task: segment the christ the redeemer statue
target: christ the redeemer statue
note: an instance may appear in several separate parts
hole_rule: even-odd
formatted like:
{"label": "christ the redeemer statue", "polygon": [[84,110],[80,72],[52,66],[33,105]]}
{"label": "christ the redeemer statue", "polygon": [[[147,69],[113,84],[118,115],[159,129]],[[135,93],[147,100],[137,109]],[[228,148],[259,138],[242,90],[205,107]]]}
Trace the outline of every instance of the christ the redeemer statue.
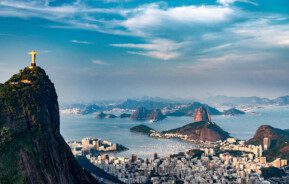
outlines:
{"label": "christ the redeemer statue", "polygon": [[34,67],[36,66],[36,56],[38,53],[38,52],[34,50],[30,52],[27,54],[31,55],[31,66]]}

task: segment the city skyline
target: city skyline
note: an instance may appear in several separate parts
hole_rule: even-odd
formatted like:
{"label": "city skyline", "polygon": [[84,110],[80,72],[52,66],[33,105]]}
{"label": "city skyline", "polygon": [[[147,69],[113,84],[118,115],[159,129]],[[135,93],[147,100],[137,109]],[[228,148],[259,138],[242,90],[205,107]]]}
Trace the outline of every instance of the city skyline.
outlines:
{"label": "city skyline", "polygon": [[2,0],[0,4],[0,20],[1,24],[0,37],[0,44],[2,48],[0,52],[0,83],[5,82],[9,77],[20,69],[30,64],[30,58],[27,54],[31,49],[39,51],[37,58],[38,65],[44,68],[54,82],[61,102],[69,102],[132,98],[144,96],[158,96],[168,98],[200,98],[217,95],[274,97],[288,95],[289,70],[289,35],[288,31],[289,25],[289,3],[269,0],[263,1],[235,0],[181,1],[123,1],[119,0],[105,1],[60,1],[56,0],[32,1]]}

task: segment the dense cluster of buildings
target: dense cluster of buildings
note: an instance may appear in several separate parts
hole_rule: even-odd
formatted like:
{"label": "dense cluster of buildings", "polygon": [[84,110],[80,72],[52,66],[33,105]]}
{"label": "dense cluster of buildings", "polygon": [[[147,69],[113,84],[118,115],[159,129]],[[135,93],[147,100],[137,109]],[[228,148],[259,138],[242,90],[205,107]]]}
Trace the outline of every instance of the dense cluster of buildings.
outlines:
{"label": "dense cluster of buildings", "polygon": [[264,151],[268,150],[270,147],[271,142],[269,138],[267,138],[267,137],[263,139],[263,145],[255,146],[257,145],[247,145],[246,146],[245,141],[236,140],[235,138],[229,138],[225,141],[220,142],[219,145],[220,150],[227,151],[237,151],[250,154],[255,154],[250,156],[253,157],[258,158],[263,167],[274,167],[278,168],[282,167],[287,166],[287,161],[286,159],[276,158],[273,162],[267,163],[266,159],[267,158],[262,156],[263,152]]}
{"label": "dense cluster of buildings", "polygon": [[[264,138],[263,145],[256,146],[254,145],[246,145],[244,141],[237,140],[234,138],[229,138],[224,141],[212,142],[202,145],[199,151],[200,155],[193,154],[195,150],[166,157],[160,158],[155,154],[151,159],[145,159],[137,158],[137,155],[132,155],[132,158],[115,157],[104,154],[93,154],[92,150],[103,151],[115,151],[118,145],[104,140],[85,138],[80,142],[68,142],[74,155],[84,155],[96,166],[102,169],[108,173],[115,176],[120,180],[127,184],[140,183],[175,183],[179,181],[186,183],[263,183],[265,184],[270,182],[264,180],[261,176],[261,169],[265,167],[275,167],[280,168],[287,165],[287,160],[278,158],[272,162],[267,162],[266,157],[262,157],[262,152],[270,147],[270,138]],[[177,138],[186,139],[185,137],[179,136]],[[175,135],[166,135],[171,136],[175,137]]]}
{"label": "dense cluster of buildings", "polygon": [[133,154],[131,158],[114,157],[108,155],[90,156],[88,157],[93,164],[110,174],[116,176],[120,180],[127,184],[138,183],[145,183],[149,182],[158,184],[159,183],[175,183],[179,181],[186,183],[261,183],[265,184],[270,182],[264,180],[261,176],[261,168],[274,166],[279,168],[287,165],[287,160],[277,159],[270,163],[266,161],[266,157],[262,157],[262,151],[264,147],[269,146],[268,140],[264,140],[264,145],[259,146],[245,145],[245,141],[240,141],[233,138],[229,138],[224,141],[219,141],[210,145],[214,144],[214,146],[204,147],[197,151],[202,152],[198,157],[192,150],[187,152],[160,158],[155,154],[153,158],[147,159],[142,159]]}
{"label": "dense cluster of buildings", "polygon": [[186,135],[179,134],[169,133],[163,133],[165,134],[158,132],[154,131],[150,131],[152,132],[149,134],[149,136],[157,138],[169,138],[167,139],[174,138],[178,138],[182,140],[186,141],[188,140],[188,136]]}
{"label": "dense cluster of buildings", "polygon": [[246,146],[245,141],[238,141],[234,138],[228,138],[227,140],[220,143],[220,150],[225,150],[240,151],[242,152],[253,153],[255,157],[261,157],[263,152],[263,150],[262,145],[257,145],[259,146],[253,145],[247,145]]}
{"label": "dense cluster of buildings", "polygon": [[[140,183],[175,183],[179,181],[183,183],[255,183],[266,184],[271,182],[264,180],[261,176],[261,168],[275,167],[280,168],[288,165],[287,160],[278,158],[272,162],[267,162],[266,157],[262,156],[262,152],[270,148],[270,138],[264,138],[262,145],[247,145],[245,141],[229,138],[225,141],[209,142],[205,142],[199,145],[201,149],[187,151],[187,152],[160,158],[155,154],[153,158],[145,159],[137,158],[137,155],[132,155],[132,158],[115,157],[104,154],[96,154],[91,150],[102,151],[117,151],[117,145],[105,140],[104,141],[97,139],[85,138],[80,142],[68,142],[74,155],[84,155],[96,166],[102,169],[108,173],[115,176],[120,180],[127,184]],[[169,138],[175,137],[188,141],[186,136],[171,134],[166,134],[157,135],[159,132],[152,132],[152,137],[165,136]],[[200,153],[198,156],[194,153],[196,150]]]}
{"label": "dense cluster of buildings", "polygon": [[75,156],[84,155],[99,155],[100,152],[106,152],[113,151],[117,151],[118,147],[118,145],[106,140],[95,139],[89,138],[84,138],[80,141],[82,142],[76,141],[69,141],[68,144],[70,147],[72,151],[72,152]]}
{"label": "dense cluster of buildings", "polygon": [[235,157],[229,154],[211,155],[209,151],[207,157],[204,153],[200,158],[188,153],[161,158],[156,157],[144,160],[140,159],[137,159],[134,154],[131,159],[123,158],[116,158],[108,156],[104,157],[103,156],[93,157],[89,158],[91,162],[100,168],[113,175],[118,177],[122,181],[129,184],[136,183],[145,183],[149,181],[152,183],[175,183],[178,181],[182,181],[185,183],[243,183],[267,183],[260,176],[260,167],[258,160],[251,158],[247,155],[240,157]]}

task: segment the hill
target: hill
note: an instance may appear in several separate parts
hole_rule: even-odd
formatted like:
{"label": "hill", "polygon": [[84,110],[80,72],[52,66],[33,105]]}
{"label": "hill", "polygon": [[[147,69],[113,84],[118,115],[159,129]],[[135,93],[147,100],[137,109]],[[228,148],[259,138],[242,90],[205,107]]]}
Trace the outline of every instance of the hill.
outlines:
{"label": "hill", "polygon": [[281,96],[283,97],[279,97],[273,100],[274,103],[278,105],[289,105],[289,96]]}
{"label": "hill", "polygon": [[103,111],[108,109],[107,107],[101,106],[94,104],[92,104],[87,106],[83,109],[82,114],[84,115],[91,114],[96,112]]}
{"label": "hill", "polygon": [[119,115],[119,118],[127,118],[131,117],[131,114],[125,113],[123,113]]}
{"label": "hill", "polygon": [[241,111],[237,109],[233,108],[226,110],[223,111],[224,116],[225,115],[232,115],[230,116],[242,115],[247,114],[243,111]]}
{"label": "hill", "polygon": [[131,128],[130,129],[131,132],[140,133],[142,133],[148,135],[153,132],[157,132],[155,130],[145,125],[139,125],[135,126]]}
{"label": "hill", "polygon": [[255,96],[249,97],[234,97],[226,96],[218,95],[220,96],[215,96],[204,99],[204,102],[211,104],[224,104],[243,105],[289,105],[289,96],[284,96],[278,97],[274,99],[263,98]]}
{"label": "hill", "polygon": [[218,95],[220,96],[216,96],[210,97],[204,100],[206,102],[212,104],[214,103],[219,104],[228,104],[226,103],[233,104],[237,104],[242,105],[240,104],[247,105],[261,105],[272,104],[272,100],[271,100],[267,98],[263,98],[254,96],[250,97],[234,97],[226,96]]}
{"label": "hill", "polygon": [[195,110],[201,107],[204,107],[210,113],[208,114],[215,115],[221,115],[222,113],[216,109],[205,104],[204,104],[197,102],[193,102],[193,103],[188,105],[184,107],[179,108],[173,111],[166,114],[168,116],[193,116],[195,112]]}
{"label": "hill", "polygon": [[227,132],[223,130],[216,124],[212,122],[206,122],[202,121],[200,122],[196,122],[188,124],[179,128],[174,129],[162,132],[163,133],[169,133],[178,134],[187,135],[189,139],[203,141],[209,141],[214,142],[220,140],[224,140],[230,137],[228,132]]}
{"label": "hill", "polygon": [[99,112],[101,113],[97,114],[96,118],[99,119],[109,119],[116,118],[118,117],[112,114],[107,114],[103,112]]}
{"label": "hill", "polygon": [[56,92],[53,84],[42,68],[38,67],[31,69],[27,67],[14,76],[9,80],[0,86],[0,179],[0,183],[50,183],[67,184],[98,183],[88,172],[80,167],[72,154],[70,149],[60,134],[60,126],[59,109]]}
{"label": "hill", "polygon": [[271,144],[270,148],[266,151],[264,151],[264,156],[266,156],[269,161],[271,161],[279,157],[283,159],[285,159],[289,160],[289,131],[276,128],[273,127],[268,125],[261,125],[257,130],[253,138],[247,141],[247,144],[262,145],[263,143],[263,139],[265,138],[269,138],[271,143]]}
{"label": "hill", "polygon": [[158,101],[154,99],[148,100],[135,100],[129,99],[115,106],[115,107],[123,109],[129,109],[133,110],[138,108],[143,107],[149,110],[157,109],[161,109],[165,107],[172,107],[176,105],[177,104],[176,102]]}
{"label": "hill", "polygon": [[131,115],[131,119],[136,120],[144,120],[153,121],[153,122],[162,120],[166,118],[166,116],[162,114],[161,110],[157,109],[149,110],[143,107],[140,107],[136,109]]}

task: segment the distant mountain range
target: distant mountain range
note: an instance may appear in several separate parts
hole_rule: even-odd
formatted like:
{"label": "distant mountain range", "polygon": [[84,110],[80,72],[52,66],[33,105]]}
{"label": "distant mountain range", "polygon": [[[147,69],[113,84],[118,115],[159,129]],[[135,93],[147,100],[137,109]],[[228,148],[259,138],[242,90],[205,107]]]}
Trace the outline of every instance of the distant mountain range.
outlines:
{"label": "distant mountain range", "polygon": [[[99,114],[104,111],[109,111],[114,109],[118,109],[121,111],[135,111],[131,114],[122,113],[124,114],[118,117],[125,118],[130,117],[135,120],[147,120],[158,121],[163,119],[169,116],[181,117],[182,116],[193,116],[197,108],[203,107],[208,110],[211,115],[236,115],[245,114],[244,112],[236,109],[230,109],[226,111],[222,112],[215,108],[205,104],[199,102],[195,102],[187,104],[184,104],[177,102],[166,101],[158,99],[156,100],[158,101],[146,100],[141,101],[129,99],[121,103],[112,105],[107,105],[101,104],[103,105],[92,104],[88,105],[83,108],[64,109],[66,114],[70,112],[73,113],[80,113],[84,115],[90,114],[98,112]],[[104,116],[107,118],[112,118],[112,116]],[[101,116],[97,116],[97,118],[102,119]],[[79,108],[80,106],[78,103],[77,105]]]}
{"label": "distant mountain range", "polygon": [[244,105],[289,105],[289,96],[284,96],[273,99],[263,98],[254,96],[250,97],[235,97],[223,96],[219,95],[219,96],[210,97],[203,100],[205,103],[212,104],[225,104]]}
{"label": "distant mountain range", "polygon": [[[116,108],[134,110],[140,107],[143,107],[150,110],[155,109],[160,109],[167,108],[171,109],[177,106],[198,103],[202,104],[197,101],[193,100],[189,100],[179,99],[175,100],[171,99],[166,99],[158,97],[148,97],[146,96],[139,99],[128,99],[122,102],[119,101],[113,102],[110,101],[106,103],[102,102],[97,103],[97,102],[89,104],[82,103],[68,104],[61,104],[61,109],[75,108],[82,109],[82,114],[89,114],[102,111],[109,110]],[[289,95],[280,97],[273,99],[257,97],[258,96],[246,97],[235,97],[219,95],[217,96],[209,97],[198,101],[208,104],[231,105],[289,105]],[[208,109],[212,116],[213,115],[219,112],[212,110],[214,109]]]}
{"label": "distant mountain range", "polygon": [[179,102],[164,101],[159,99],[157,100],[135,100],[129,99],[117,105],[116,104],[115,108],[128,109],[134,109],[132,110],[139,108],[139,107],[143,107],[149,110],[156,109],[161,109],[165,107],[173,107],[180,104]]}
{"label": "distant mountain range", "polygon": [[174,110],[170,111],[165,115],[170,116],[193,116],[197,108],[203,107],[208,110],[209,114],[214,115],[221,115],[222,113],[218,110],[212,107],[207,105],[208,104],[203,104],[198,102],[194,102],[191,104],[182,106],[182,107],[175,108]]}
{"label": "distant mountain range", "polygon": [[249,97],[239,97],[217,96],[213,96],[215,97],[210,97],[203,100],[204,103],[197,102],[197,101],[189,103],[183,101],[181,102],[174,100],[164,99],[157,97],[152,98],[148,97],[141,98],[140,100],[128,99],[122,102],[114,103],[94,103],[89,105],[85,104],[63,105],[63,109],[67,109],[78,108],[80,113],[84,115],[91,114],[97,112],[108,111],[114,109],[135,110],[141,107],[150,110],[161,109],[162,113],[167,116],[193,116],[195,109],[201,106],[205,107],[211,115],[240,115],[244,113],[236,109],[230,109],[229,111],[221,112],[217,109],[207,104],[232,106],[233,107],[237,105],[278,105],[282,106],[285,105],[289,105],[289,96],[284,96],[273,99],[264,98],[256,97],[257,96]]}

